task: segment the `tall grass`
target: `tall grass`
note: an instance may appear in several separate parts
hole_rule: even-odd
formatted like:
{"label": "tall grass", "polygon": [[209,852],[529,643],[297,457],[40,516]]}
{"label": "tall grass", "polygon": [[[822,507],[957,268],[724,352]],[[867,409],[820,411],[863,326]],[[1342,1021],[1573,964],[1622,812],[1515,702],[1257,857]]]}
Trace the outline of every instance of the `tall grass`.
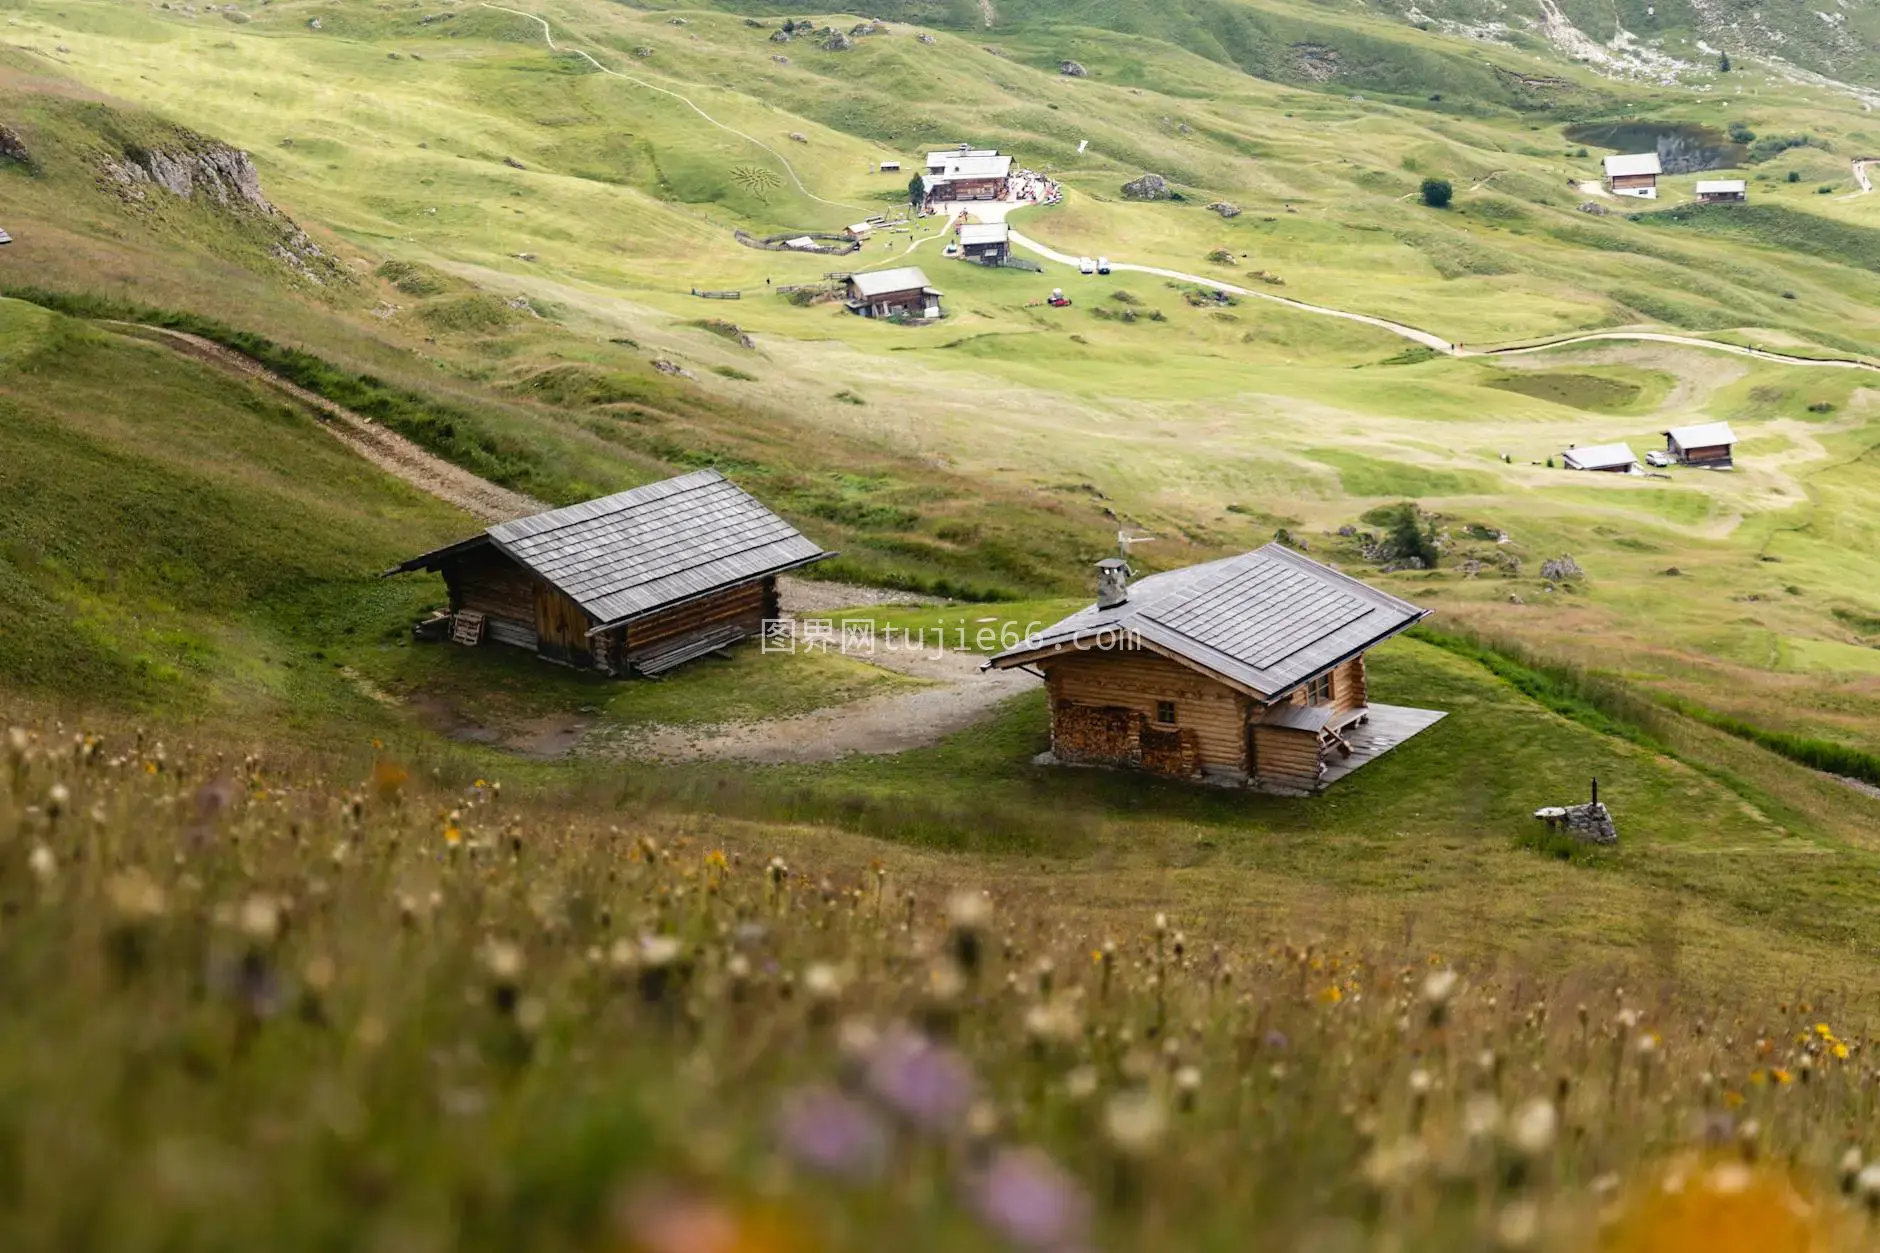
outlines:
{"label": "tall grass", "polygon": [[1026,898],[969,870],[921,883],[827,855],[796,865],[774,855],[766,834],[628,820],[485,780],[451,791],[388,760],[244,757],[48,728],[0,743],[0,891],[10,903],[0,959],[0,1244],[12,1253],[73,1250],[417,1248],[704,1253],[726,1250],[1128,1251],[1352,1248],[1713,1251],[1859,1247],[1873,1236],[1871,1047],[1857,1007],[1810,995],[1770,1004],[1700,997],[1614,971],[1547,981],[1433,955],[1408,931],[1219,945],[1205,916],[1084,918],[1049,896]]}

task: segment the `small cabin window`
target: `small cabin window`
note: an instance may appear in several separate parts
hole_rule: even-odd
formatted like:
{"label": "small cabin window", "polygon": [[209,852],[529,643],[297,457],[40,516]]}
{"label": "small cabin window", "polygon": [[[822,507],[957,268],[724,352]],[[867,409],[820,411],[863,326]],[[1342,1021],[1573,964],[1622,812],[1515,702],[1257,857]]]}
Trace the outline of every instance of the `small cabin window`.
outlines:
{"label": "small cabin window", "polygon": [[1173,725],[1176,721],[1176,707],[1174,701],[1158,701],[1156,707],[1156,722],[1161,725]]}
{"label": "small cabin window", "polygon": [[1333,676],[1329,673],[1311,679],[1307,685],[1308,704],[1315,706],[1329,705],[1334,701],[1333,686]]}

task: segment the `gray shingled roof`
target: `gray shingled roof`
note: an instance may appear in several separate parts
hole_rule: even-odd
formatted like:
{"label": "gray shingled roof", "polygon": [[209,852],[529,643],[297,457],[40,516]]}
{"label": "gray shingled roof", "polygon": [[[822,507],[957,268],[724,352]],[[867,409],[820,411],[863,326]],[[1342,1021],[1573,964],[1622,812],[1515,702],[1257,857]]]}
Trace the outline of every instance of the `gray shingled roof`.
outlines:
{"label": "gray shingled roof", "polygon": [[1243,555],[1144,578],[1130,587],[1128,602],[1107,610],[1089,606],[993,658],[986,664],[1003,668],[1023,663],[1040,653],[1068,645],[1100,649],[1106,640],[1133,638],[1271,700],[1416,623],[1429,612],[1371,587],[1276,543]]}
{"label": "gray shingled roof", "polygon": [[850,279],[858,294],[865,299],[910,290],[925,289],[929,288],[929,281],[921,269],[911,266],[851,274]]}
{"label": "gray shingled roof", "polygon": [[487,541],[558,588],[604,627],[710,592],[832,556],[715,470],[709,468],[620,493],[490,527],[484,536],[415,557],[392,572],[438,568],[445,558]]}

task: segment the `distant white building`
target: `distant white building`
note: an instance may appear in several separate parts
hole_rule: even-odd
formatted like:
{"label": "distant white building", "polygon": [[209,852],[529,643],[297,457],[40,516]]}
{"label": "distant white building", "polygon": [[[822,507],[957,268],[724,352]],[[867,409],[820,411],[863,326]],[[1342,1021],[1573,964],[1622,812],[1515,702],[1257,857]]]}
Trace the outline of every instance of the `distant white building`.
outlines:
{"label": "distant white building", "polygon": [[1640,461],[1626,443],[1570,448],[1561,455],[1566,469],[1628,474],[1641,472]]}
{"label": "distant white building", "polygon": [[1738,203],[1746,201],[1746,182],[1742,180],[1702,180],[1695,185],[1695,194],[1699,203]]}
{"label": "distant white building", "polygon": [[1650,199],[1657,198],[1657,180],[1662,172],[1661,160],[1656,152],[1608,156],[1603,159],[1606,186],[1615,194]]}

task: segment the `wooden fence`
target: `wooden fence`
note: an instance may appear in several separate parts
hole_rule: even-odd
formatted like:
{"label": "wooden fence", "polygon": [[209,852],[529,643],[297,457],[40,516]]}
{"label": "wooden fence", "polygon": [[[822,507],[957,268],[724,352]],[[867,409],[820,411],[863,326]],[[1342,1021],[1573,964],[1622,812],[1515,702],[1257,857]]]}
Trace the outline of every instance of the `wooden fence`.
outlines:
{"label": "wooden fence", "polygon": [[693,288],[690,294],[696,297],[713,300],[740,300],[743,293],[739,290],[704,290]]}

